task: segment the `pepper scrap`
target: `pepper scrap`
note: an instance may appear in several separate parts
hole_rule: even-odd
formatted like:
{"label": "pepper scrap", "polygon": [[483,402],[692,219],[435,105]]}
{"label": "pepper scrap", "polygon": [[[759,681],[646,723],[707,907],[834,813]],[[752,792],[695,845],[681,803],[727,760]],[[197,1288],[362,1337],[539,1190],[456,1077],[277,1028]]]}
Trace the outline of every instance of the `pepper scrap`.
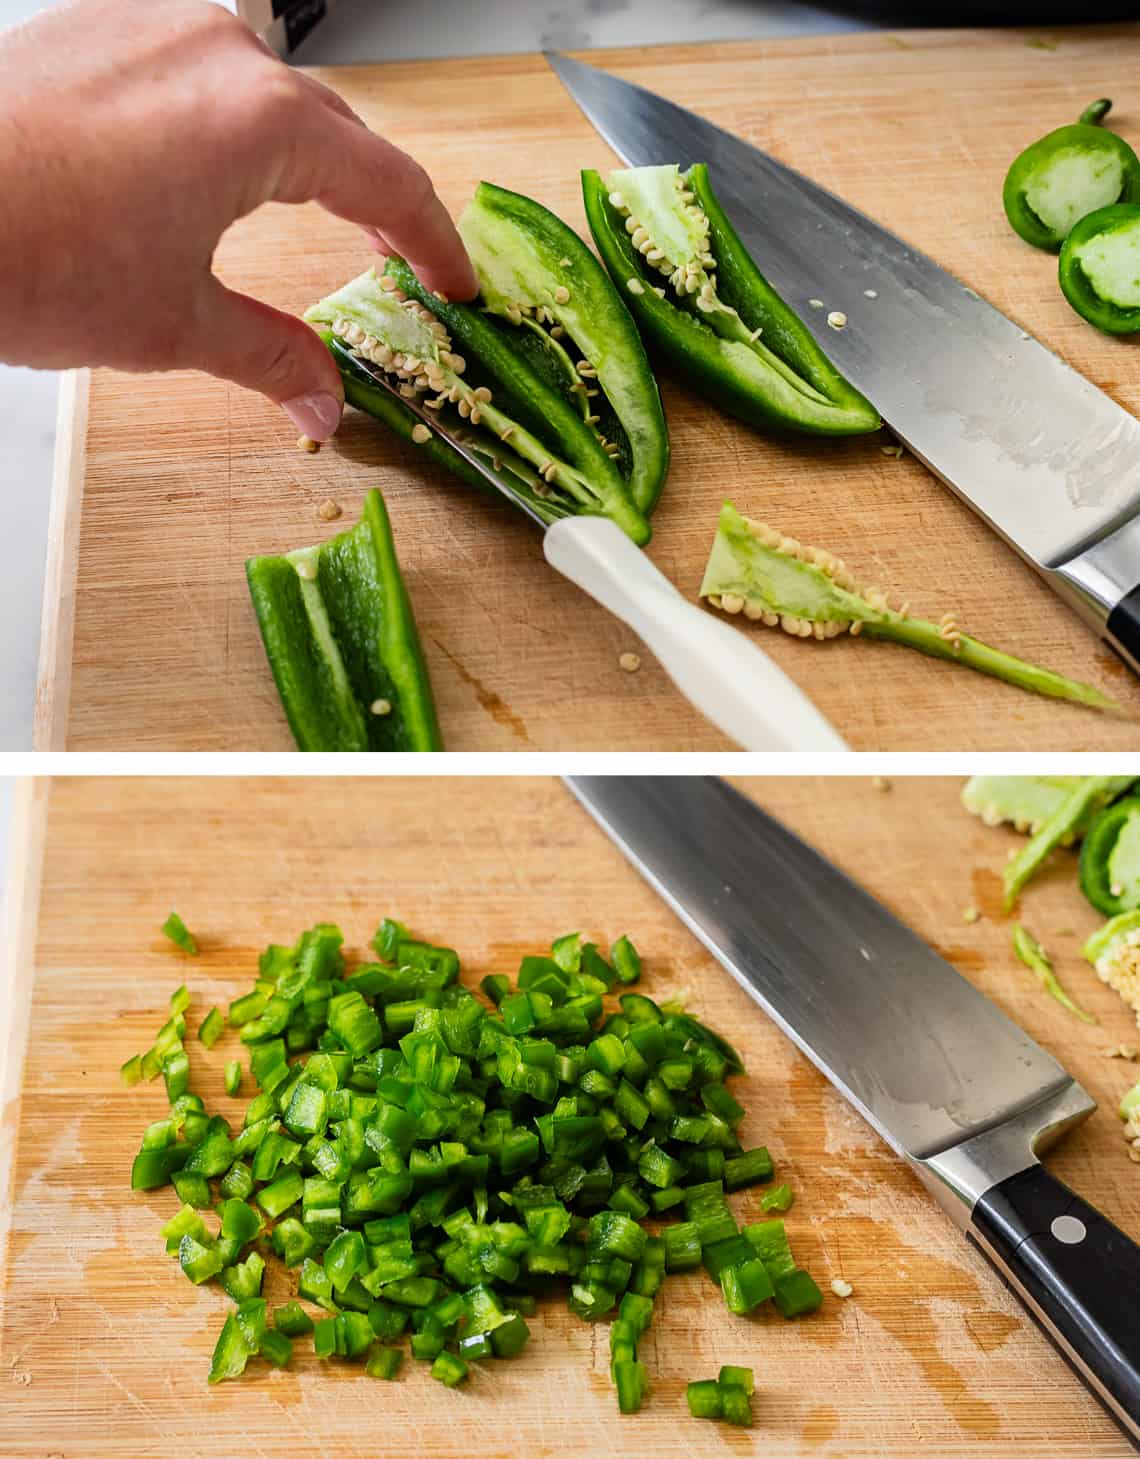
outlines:
{"label": "pepper scrap", "polygon": [[[980,776],[972,776],[963,788],[961,798],[964,808],[991,827],[1007,824],[1021,834],[1034,835],[1064,801],[1083,777],[1071,776]],[[1059,844],[1068,845],[1081,836],[1092,818],[1091,814],[1067,831]]]}
{"label": "pepper scrap", "polygon": [[1034,246],[1051,251],[1059,250],[1075,225],[1090,214],[1111,204],[1140,202],[1140,161],[1131,147],[1121,138],[1096,124],[1106,115],[1112,103],[1105,98],[1086,109],[1079,122],[1056,129],[1023,151],[1010,166],[1003,188],[1003,203],[1007,218],[1018,235]]}
{"label": "pepper scrap", "polygon": [[247,578],[267,655],[297,747],[304,751],[432,751],[442,747],[431,689],[408,596],[401,576],[388,516],[380,492],[366,492],[361,519],[354,527],[318,547],[303,548],[283,555],[251,558],[246,564]]}
{"label": "pepper scrap", "polygon": [[1133,783],[1133,777],[1089,777],[1080,779],[1017,855],[1003,868],[1004,907],[1007,912],[1011,911],[1021,891],[1043,864],[1054,848],[1071,842],[1079,827],[1088,823],[1089,818],[1123,794]]}
{"label": "pepper scrap", "polygon": [[1100,810],[1087,831],[1080,853],[1079,878],[1081,890],[1092,906],[1111,918],[1140,907],[1140,796],[1132,795]]}
{"label": "pepper scrap", "polygon": [[585,208],[596,246],[650,346],[674,367],[682,378],[723,408],[752,424],[823,435],[846,435],[875,431],[881,424],[877,411],[835,368],[803,324],[762,275],[714,195],[705,164],[696,164],[684,175],[675,164],[613,171],[604,180],[592,169],[581,173]]}
{"label": "pepper scrap", "polygon": [[1111,919],[1086,941],[1082,954],[1094,968],[1099,979],[1113,989],[1134,1012],[1140,1026],[1140,910],[1131,910]]}
{"label": "pepper scrap", "polygon": [[1083,1022],[1091,1024],[1098,1021],[1082,1009],[1065,989],[1057,976],[1051,960],[1037,941],[1023,925],[1015,924],[1012,930],[1012,942],[1014,950],[1020,961],[1033,971],[1045,992]]}
{"label": "pepper scrap", "polygon": [[767,525],[745,518],[727,501],[721,509],[718,529],[699,592],[712,606],[803,638],[830,639],[847,632],[899,642],[933,657],[949,660],[1032,692],[1101,709],[1118,709],[1118,705],[1100,691],[1004,653],[962,633],[950,613],[938,624],[908,616],[907,605],[893,611],[884,592],[873,588],[860,592],[845,565],[823,549],[807,547]]}
{"label": "pepper scrap", "polygon": [[1108,334],[1131,334],[1140,331],[1140,204],[1121,203],[1097,209],[1077,222],[1063,243],[1059,263],[1059,285],[1070,305],[1085,320]]}

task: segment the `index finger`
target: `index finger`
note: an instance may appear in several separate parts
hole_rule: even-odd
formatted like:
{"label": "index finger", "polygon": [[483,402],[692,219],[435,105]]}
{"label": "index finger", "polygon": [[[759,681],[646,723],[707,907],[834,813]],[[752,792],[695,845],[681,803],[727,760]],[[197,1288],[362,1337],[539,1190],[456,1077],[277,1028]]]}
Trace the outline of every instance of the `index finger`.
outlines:
{"label": "index finger", "polygon": [[458,300],[472,299],[478,290],[477,278],[461,239],[424,168],[409,155],[357,122],[323,107],[319,138],[313,146],[311,126],[306,128],[306,145],[295,145],[292,164],[274,194],[278,201],[314,200],[334,214],[379,235],[403,256],[428,288]]}

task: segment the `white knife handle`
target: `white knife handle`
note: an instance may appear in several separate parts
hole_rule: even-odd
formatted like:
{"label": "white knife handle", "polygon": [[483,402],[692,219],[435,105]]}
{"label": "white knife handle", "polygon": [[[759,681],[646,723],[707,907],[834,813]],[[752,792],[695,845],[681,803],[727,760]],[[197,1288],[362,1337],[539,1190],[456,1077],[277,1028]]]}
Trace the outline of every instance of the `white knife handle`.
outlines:
{"label": "white knife handle", "polygon": [[548,563],[637,633],[688,700],[729,737],[748,750],[842,751],[848,748],[837,732],[789,677],[749,637],[686,600],[651,561],[613,521],[596,515],[560,519],[546,530],[543,549]]}

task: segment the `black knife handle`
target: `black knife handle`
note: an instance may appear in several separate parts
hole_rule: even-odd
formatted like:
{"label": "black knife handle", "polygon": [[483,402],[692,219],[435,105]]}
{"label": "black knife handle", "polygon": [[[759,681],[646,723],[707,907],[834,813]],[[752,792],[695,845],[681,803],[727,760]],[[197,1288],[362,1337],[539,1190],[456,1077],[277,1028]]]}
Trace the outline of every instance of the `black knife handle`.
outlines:
{"label": "black knife handle", "polygon": [[1140,1247],[1095,1209],[1037,1163],[995,1185],[978,1200],[970,1217],[973,1231],[1053,1342],[1135,1443],[1140,1441]]}
{"label": "black knife handle", "polygon": [[1117,602],[1108,615],[1106,626],[1113,647],[1123,651],[1123,655],[1134,669],[1140,662],[1140,584]]}

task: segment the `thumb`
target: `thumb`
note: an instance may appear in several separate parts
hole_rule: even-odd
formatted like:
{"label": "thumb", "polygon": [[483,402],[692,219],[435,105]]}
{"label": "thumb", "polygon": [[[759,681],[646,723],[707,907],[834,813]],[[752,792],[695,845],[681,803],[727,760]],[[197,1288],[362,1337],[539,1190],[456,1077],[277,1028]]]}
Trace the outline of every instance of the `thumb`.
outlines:
{"label": "thumb", "polygon": [[343,387],[335,362],[317,334],[302,320],[227,288],[211,277],[204,307],[199,312],[198,337],[189,343],[187,364],[261,393],[282,407],[299,432],[318,442],[331,438],[339,423],[343,404]]}

